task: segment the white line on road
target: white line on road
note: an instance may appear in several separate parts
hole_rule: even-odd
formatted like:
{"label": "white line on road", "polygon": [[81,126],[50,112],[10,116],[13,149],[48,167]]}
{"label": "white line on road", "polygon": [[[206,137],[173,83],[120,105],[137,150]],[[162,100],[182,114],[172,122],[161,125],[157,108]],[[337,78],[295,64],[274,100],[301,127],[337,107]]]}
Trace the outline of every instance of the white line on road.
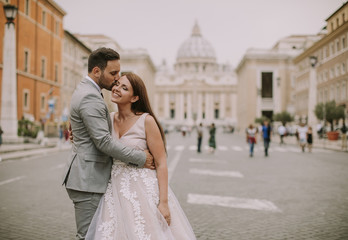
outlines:
{"label": "white line on road", "polygon": [[214,170],[196,169],[190,169],[190,174],[208,175],[213,176],[230,177],[234,177],[241,178],[245,177],[240,172],[230,171],[222,171]]}
{"label": "white line on road", "polygon": [[222,196],[210,195],[192,194],[188,194],[188,197],[187,202],[193,204],[198,204],[218,206],[234,208],[250,209],[257,210],[277,212],[281,212],[281,210],[273,203],[267,200],[253,199],[239,198]]}
{"label": "white line on road", "polygon": [[54,170],[62,168],[65,168],[63,167],[67,164],[60,164],[55,166],[51,168],[50,169],[50,170]]}
{"label": "white line on road", "polygon": [[191,158],[190,157],[189,162],[198,163],[224,163],[227,162],[223,160],[211,159],[205,159],[195,158]]}
{"label": "white line on road", "polygon": [[197,150],[198,147],[194,145],[190,145],[192,146],[189,146],[189,150]]}
{"label": "white line on road", "polygon": [[232,146],[232,149],[235,151],[242,151],[243,149],[239,146]]}
{"label": "white line on road", "polygon": [[0,182],[0,186],[3,185],[16,181],[20,180],[26,177],[27,176],[21,176],[14,178],[10,179]]}
{"label": "white line on road", "polygon": [[179,145],[175,147],[175,149],[176,151],[180,151],[184,150],[185,146],[181,145]]}
{"label": "white line on road", "polygon": [[229,149],[225,146],[218,146],[218,150],[225,151],[227,151]]}
{"label": "white line on road", "polygon": [[168,181],[169,183],[172,177],[176,167],[179,161],[184,148],[182,145],[182,149],[177,152],[173,160],[171,161],[170,162],[168,166]]}

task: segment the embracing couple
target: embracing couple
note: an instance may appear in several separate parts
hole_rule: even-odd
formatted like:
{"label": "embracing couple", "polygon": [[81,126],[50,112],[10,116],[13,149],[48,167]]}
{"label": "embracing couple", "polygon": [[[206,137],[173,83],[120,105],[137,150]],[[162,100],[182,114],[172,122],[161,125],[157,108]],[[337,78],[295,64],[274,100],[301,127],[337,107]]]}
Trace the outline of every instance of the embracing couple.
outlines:
{"label": "embracing couple", "polygon": [[[127,73],[120,78],[120,55],[110,48],[101,48],[92,52],[88,60],[88,74],[77,87],[72,96],[70,114],[70,118],[73,140],[73,147],[64,176],[64,183],[69,196],[74,204],[77,230],[76,239],[96,240],[109,239],[131,240],[140,239],[154,239],[158,240],[171,239],[196,239],[189,223],[175,196],[168,185],[168,174],[164,133],[158,121],[152,111],[144,83],[140,77],[132,73]],[[101,92],[102,88],[112,91],[111,101],[117,104],[118,112],[109,113]]]}

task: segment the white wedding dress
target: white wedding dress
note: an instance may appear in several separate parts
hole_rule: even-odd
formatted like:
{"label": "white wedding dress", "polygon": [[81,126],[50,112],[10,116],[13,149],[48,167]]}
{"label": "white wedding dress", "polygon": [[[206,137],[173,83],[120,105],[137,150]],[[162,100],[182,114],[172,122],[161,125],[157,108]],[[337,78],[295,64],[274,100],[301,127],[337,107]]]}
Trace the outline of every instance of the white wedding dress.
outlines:
{"label": "white wedding dress", "polygon": [[[115,159],[112,168],[111,177],[106,191],[99,204],[98,208],[87,233],[86,240],[173,240],[187,240],[196,239],[190,224],[187,219],[179,203],[170,188],[168,188],[168,199],[171,216],[171,223],[169,227],[157,207],[159,200],[159,189],[156,174],[156,170],[152,170],[144,168],[138,168],[130,166]],[[124,144],[128,146],[143,150],[147,149],[145,129],[145,120],[147,113],[144,113],[136,122],[119,140]],[[113,128],[113,137],[118,138],[115,133]],[[114,113],[111,114],[112,123],[114,118]]]}

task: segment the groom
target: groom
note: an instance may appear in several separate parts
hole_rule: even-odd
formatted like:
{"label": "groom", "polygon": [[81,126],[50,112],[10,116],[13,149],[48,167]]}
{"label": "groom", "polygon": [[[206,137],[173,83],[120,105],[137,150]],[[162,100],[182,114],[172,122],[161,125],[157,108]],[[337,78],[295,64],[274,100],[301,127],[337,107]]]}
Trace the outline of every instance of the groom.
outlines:
{"label": "groom", "polygon": [[120,142],[113,139],[111,135],[112,124],[106,104],[104,102],[101,89],[111,90],[114,82],[120,78],[120,57],[118,53],[109,48],[101,48],[92,52],[88,60],[88,76],[82,80],[72,95],[70,113],[70,120],[73,136],[73,146],[72,153],[69,159],[64,176],[64,183],[69,196],[73,202],[75,209],[75,217],[77,229],[77,233],[76,237],[80,240],[84,239],[91,221],[99,203],[100,199],[105,192],[110,178],[112,163],[112,158],[118,159],[132,166],[154,169],[153,162],[153,158],[149,152],[138,151],[125,146]]}

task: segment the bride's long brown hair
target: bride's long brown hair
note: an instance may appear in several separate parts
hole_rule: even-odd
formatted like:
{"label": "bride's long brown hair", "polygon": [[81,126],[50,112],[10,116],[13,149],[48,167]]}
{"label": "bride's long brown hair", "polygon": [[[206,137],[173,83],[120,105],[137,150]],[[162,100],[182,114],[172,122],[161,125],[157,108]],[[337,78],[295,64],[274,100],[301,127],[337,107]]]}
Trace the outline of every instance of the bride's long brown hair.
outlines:
{"label": "bride's long brown hair", "polygon": [[159,127],[162,138],[165,148],[166,150],[166,141],[164,132],[162,127],[153,112],[150,104],[147,92],[146,87],[142,79],[137,75],[133,73],[129,72],[127,72],[122,75],[122,76],[126,76],[130,83],[133,89],[133,95],[139,97],[138,101],[132,103],[131,108],[132,112],[137,115],[137,114],[144,113],[149,113],[155,120],[158,127]]}

